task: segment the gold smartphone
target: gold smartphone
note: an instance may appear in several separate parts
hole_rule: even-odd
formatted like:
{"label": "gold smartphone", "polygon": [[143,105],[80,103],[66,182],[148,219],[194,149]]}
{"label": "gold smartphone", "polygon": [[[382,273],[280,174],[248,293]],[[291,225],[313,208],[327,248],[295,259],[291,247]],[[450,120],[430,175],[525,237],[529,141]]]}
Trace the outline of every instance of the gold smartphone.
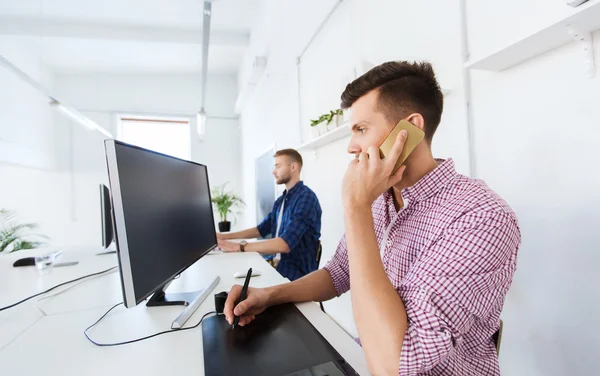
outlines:
{"label": "gold smartphone", "polygon": [[395,142],[397,137],[401,130],[406,130],[408,134],[404,147],[398,160],[395,165],[393,172],[394,173],[400,168],[406,159],[414,149],[424,138],[424,132],[413,124],[406,120],[401,120],[394,128],[380,147],[380,155],[382,159],[388,156]]}

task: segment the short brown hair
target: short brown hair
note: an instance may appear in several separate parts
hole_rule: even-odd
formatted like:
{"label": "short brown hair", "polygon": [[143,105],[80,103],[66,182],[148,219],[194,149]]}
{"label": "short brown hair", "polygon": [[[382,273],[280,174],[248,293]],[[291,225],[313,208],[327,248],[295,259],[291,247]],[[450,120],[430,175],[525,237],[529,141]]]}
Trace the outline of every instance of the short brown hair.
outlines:
{"label": "short brown hair", "polygon": [[405,117],[415,112],[422,115],[425,123],[424,128],[426,140],[430,143],[435,132],[440,122],[443,109],[443,94],[437,81],[432,65],[427,62],[390,61],[373,68],[349,84],[341,96],[341,107],[346,110],[361,97],[374,90],[378,90],[378,108],[390,123],[395,124]]}
{"label": "short brown hair", "polygon": [[293,162],[297,162],[300,166],[300,170],[302,168],[303,164],[302,155],[294,149],[284,149],[277,151],[274,155],[274,157],[282,156],[286,156],[292,160]]}

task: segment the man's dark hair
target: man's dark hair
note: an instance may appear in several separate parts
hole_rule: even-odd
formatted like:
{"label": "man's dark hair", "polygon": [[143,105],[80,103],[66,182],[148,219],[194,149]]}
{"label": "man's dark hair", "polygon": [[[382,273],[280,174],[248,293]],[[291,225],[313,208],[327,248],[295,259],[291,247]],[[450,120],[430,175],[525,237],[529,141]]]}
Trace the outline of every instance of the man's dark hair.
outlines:
{"label": "man's dark hair", "polygon": [[303,163],[302,157],[299,152],[293,149],[283,149],[278,151],[274,154],[274,157],[282,156],[286,156],[292,160],[293,162],[297,162],[299,165],[301,170]]}
{"label": "man's dark hair", "polygon": [[374,90],[378,90],[378,108],[390,123],[395,124],[412,113],[420,113],[424,119],[424,125],[425,139],[430,143],[435,132],[440,122],[443,109],[443,94],[438,83],[432,65],[427,62],[392,61],[384,63],[373,68],[349,84],[347,86],[341,97],[341,107],[345,109],[349,108],[361,97]]}

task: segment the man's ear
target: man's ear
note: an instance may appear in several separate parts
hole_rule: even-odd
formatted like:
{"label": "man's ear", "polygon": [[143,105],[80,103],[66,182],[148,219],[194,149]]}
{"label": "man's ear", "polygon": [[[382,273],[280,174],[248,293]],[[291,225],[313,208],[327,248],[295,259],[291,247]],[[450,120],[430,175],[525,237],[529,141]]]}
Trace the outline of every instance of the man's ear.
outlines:
{"label": "man's ear", "polygon": [[423,131],[424,131],[424,120],[423,116],[419,113],[412,113],[405,119],[408,121]]}

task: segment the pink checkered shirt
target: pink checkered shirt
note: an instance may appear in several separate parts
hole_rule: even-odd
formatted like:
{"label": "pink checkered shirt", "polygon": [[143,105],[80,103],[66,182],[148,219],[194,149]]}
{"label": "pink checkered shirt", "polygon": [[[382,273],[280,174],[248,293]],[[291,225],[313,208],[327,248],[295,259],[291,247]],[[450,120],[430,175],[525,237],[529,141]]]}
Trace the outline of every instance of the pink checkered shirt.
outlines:
{"label": "pink checkered shirt", "polygon": [[[520,232],[516,216],[506,203],[483,182],[459,174],[455,171],[453,160],[447,159],[414,185],[401,191],[406,205],[399,212],[395,210],[392,194],[387,192],[378,198],[371,207],[383,265],[391,282],[404,303],[408,319],[408,324],[399,361],[399,375],[500,375],[498,360],[492,336],[499,329],[499,318],[507,291],[516,268],[517,252],[520,242]],[[333,258],[324,268],[331,274],[338,296],[350,290],[348,256],[344,235]]]}

